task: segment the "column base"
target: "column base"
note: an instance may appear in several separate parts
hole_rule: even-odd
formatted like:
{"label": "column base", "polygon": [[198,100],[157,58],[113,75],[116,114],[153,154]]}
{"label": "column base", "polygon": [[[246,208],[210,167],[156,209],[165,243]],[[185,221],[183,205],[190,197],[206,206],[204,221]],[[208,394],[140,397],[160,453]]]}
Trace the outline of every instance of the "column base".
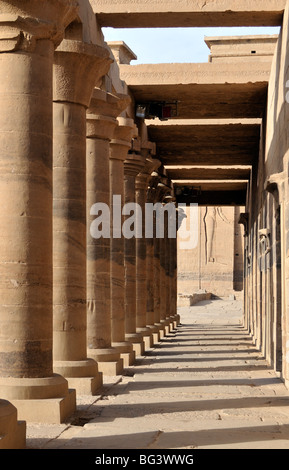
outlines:
{"label": "column base", "polygon": [[154,345],[160,341],[159,330],[157,326],[158,325],[148,325],[148,328],[150,328],[152,335],[152,345]]}
{"label": "column base", "polygon": [[165,325],[163,323],[157,322],[159,323],[155,323],[156,327],[158,328],[159,340],[161,341],[165,336]]}
{"label": "column base", "polygon": [[26,425],[25,421],[17,421],[17,409],[9,402],[5,400],[0,400],[0,449],[25,449],[26,445]]}
{"label": "column base", "polygon": [[98,371],[98,373],[96,377],[73,378],[68,378],[69,387],[70,387],[76,390],[77,395],[91,395],[93,396],[98,394],[103,385],[103,376],[102,372]]}
{"label": "column base", "polygon": [[163,338],[169,334],[169,321],[168,323],[167,319],[160,319],[161,330],[163,331]]}
{"label": "column base", "polygon": [[123,363],[124,367],[128,367],[134,364],[135,362],[135,353],[134,351],[131,343],[127,341],[123,341],[125,342],[114,342],[112,343],[112,347],[114,347],[119,351],[120,355],[120,356],[123,360]]}
{"label": "column base", "polygon": [[175,316],[176,318],[177,326],[179,326],[181,322],[181,318],[179,314],[176,314]]}
{"label": "column base", "polygon": [[76,389],[69,389],[67,396],[63,398],[56,398],[36,400],[14,400],[12,402],[18,411],[19,418],[24,419],[29,422],[52,424],[60,424],[66,421],[69,417],[73,415],[76,409]]}
{"label": "column base", "polygon": [[0,396],[8,400],[17,408],[19,419],[31,422],[37,422],[53,424],[58,424],[63,422],[69,418],[76,410],[76,390],[69,389],[67,380],[58,374],[54,374],[53,376],[45,378],[0,378]]}
{"label": "column base", "polygon": [[170,323],[170,332],[174,332],[177,328],[177,322],[175,316],[171,316],[169,317]]}
{"label": "column base", "polygon": [[168,335],[171,333],[172,329],[171,323],[171,319],[170,318],[166,318],[164,321],[165,329],[165,334]]}
{"label": "column base", "polygon": [[283,377],[282,381],[283,380],[285,386],[289,391],[289,380],[285,378],[285,380]]}
{"label": "column base", "polygon": [[152,346],[153,348],[153,336],[150,328],[146,327],[138,327],[137,329],[136,327],[136,332],[141,334],[143,338],[145,350],[150,349]]}
{"label": "column base", "polygon": [[144,355],[145,349],[145,347],[142,334],[136,333],[130,333],[125,335],[125,339],[132,344],[132,346],[136,356],[140,356]]}
{"label": "column base", "polygon": [[92,357],[96,361],[98,365],[98,369],[103,375],[108,376],[113,376],[122,375],[124,366],[123,361],[124,360],[120,357],[120,353],[114,348],[102,348],[98,349],[88,349],[88,355]]}
{"label": "column base", "polygon": [[70,388],[76,389],[77,394],[84,395],[95,395],[100,388],[101,388],[103,384],[102,379],[102,373],[98,371],[98,366],[95,360],[88,358],[88,359],[76,361],[54,361],[54,368],[55,372],[61,375],[67,379]]}

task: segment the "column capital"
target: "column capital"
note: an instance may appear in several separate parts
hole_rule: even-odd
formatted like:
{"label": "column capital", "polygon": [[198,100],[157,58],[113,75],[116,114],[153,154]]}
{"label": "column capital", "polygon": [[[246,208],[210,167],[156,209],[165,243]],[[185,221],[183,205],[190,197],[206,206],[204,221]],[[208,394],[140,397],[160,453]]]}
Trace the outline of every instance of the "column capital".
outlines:
{"label": "column capital", "polygon": [[113,117],[116,118],[127,108],[131,101],[131,99],[129,95],[117,93],[113,94],[96,87],[93,91],[91,101],[88,109],[88,113]]}
{"label": "column capital", "polygon": [[151,177],[153,171],[157,169],[161,164],[160,160],[152,158],[150,155],[146,158],[144,167],[142,171],[137,175],[136,180],[136,189],[143,189],[147,190],[148,188],[148,184]]}
{"label": "column capital", "polygon": [[157,190],[158,193],[157,197],[159,202],[164,202],[166,196],[170,195],[171,191],[171,188],[162,182],[161,181],[158,185]]}
{"label": "column capital", "polygon": [[11,52],[19,50],[33,51],[37,40],[46,39],[53,41],[56,47],[59,44],[64,36],[64,32],[66,28],[77,16],[79,4],[77,0],[32,0],[30,1],[16,0],[9,2],[1,0],[0,3],[0,52]]}
{"label": "column capital", "polygon": [[116,110],[120,98],[116,95],[107,92],[96,87],[93,92],[89,107],[87,111],[87,137],[93,138],[97,138],[110,141],[114,134],[115,129],[118,125],[118,122],[116,118]]}
{"label": "column capital", "polygon": [[102,78],[108,71],[112,61],[109,56],[108,50],[104,47],[93,44],[89,44],[74,40],[64,39],[57,48],[54,55],[54,88],[53,99],[57,102],[69,102],[78,104],[89,107],[94,88]]}
{"label": "column capital", "polygon": [[110,159],[115,159],[124,161],[126,160],[128,151],[131,150],[132,140],[137,134],[137,128],[135,124],[133,119],[121,117],[118,117],[117,120],[119,125],[116,127],[113,138],[110,144],[111,151],[110,155]]}
{"label": "column capital", "polygon": [[99,88],[94,88],[91,99],[89,107],[87,111],[88,114],[106,116],[115,118],[118,116],[117,111],[118,103],[120,100],[119,96],[108,92]]}
{"label": "column capital", "polygon": [[156,171],[153,171],[150,178],[149,182],[147,198],[147,202],[151,203],[155,203],[158,202],[158,185],[161,179],[161,175]]}
{"label": "column capital", "polygon": [[128,154],[126,159],[124,163],[124,174],[128,176],[132,176],[136,177],[142,170],[145,164],[145,159],[139,154],[135,152]]}
{"label": "column capital", "polygon": [[140,144],[141,148],[141,152],[143,156],[147,157],[156,155],[156,145],[154,142],[148,141],[144,141],[142,140]]}
{"label": "column capital", "polygon": [[131,101],[131,99],[128,95],[122,94],[113,94],[100,89],[101,88],[94,88],[89,106],[87,112],[87,137],[93,137],[105,140],[112,140],[116,126],[119,126],[119,122],[117,118],[127,107]]}

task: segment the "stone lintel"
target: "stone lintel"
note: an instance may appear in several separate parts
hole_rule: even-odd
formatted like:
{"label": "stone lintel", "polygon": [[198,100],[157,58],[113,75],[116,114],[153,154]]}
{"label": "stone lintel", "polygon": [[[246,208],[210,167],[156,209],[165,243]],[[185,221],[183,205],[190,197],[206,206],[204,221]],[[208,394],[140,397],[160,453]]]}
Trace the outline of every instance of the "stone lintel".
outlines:
{"label": "stone lintel", "polygon": [[271,64],[267,62],[252,63],[248,69],[248,63],[235,63],[231,62],[227,64],[209,63],[170,63],[154,64],[120,65],[120,71],[121,79],[125,81],[129,87],[141,87],[151,85],[161,86],[170,85],[197,85],[232,84],[240,84],[264,82],[268,83],[271,69]]}
{"label": "stone lintel", "polygon": [[284,9],[286,4],[286,0],[256,0],[252,2],[249,0],[222,0],[207,2],[180,0],[168,0],[161,2],[157,2],[153,0],[141,1],[143,0],[122,0],[113,2],[106,0],[91,0],[91,4],[97,17],[98,23],[102,26],[118,28],[179,27],[197,27],[242,26],[281,26]]}

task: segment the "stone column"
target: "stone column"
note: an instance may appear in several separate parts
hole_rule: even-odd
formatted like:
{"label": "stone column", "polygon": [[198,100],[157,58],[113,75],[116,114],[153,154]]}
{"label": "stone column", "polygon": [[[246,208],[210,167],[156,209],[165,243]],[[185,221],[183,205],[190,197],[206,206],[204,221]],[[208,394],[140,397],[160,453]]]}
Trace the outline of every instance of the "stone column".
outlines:
{"label": "stone column", "polygon": [[[154,236],[153,240],[154,248],[154,265],[153,269],[154,299],[154,323],[158,328],[158,335],[159,339],[163,338],[165,334],[165,327],[161,321],[161,298],[162,294],[161,289],[161,274],[160,259],[161,239],[157,237],[156,228],[156,214],[154,214]],[[161,176],[158,172],[153,172],[154,184],[154,193],[150,196],[154,204],[159,203],[162,199],[163,186],[164,185],[160,184],[161,180]]]}
{"label": "stone column", "polygon": [[[172,325],[170,313],[171,312],[170,297],[171,293],[170,272],[170,260],[171,256],[170,247],[170,240],[168,236],[169,213],[165,212],[165,222],[164,241],[163,239],[164,247],[163,255],[164,269],[164,290],[163,294],[165,298],[165,320],[168,328],[167,333],[172,332]],[[165,199],[164,204],[166,204],[169,202]]]}
{"label": "stone column", "polygon": [[160,321],[160,300],[161,296],[160,283],[160,239],[155,237],[153,241],[154,241],[154,265],[153,269],[154,285],[154,323],[157,325],[159,333],[159,339],[162,339],[164,335],[164,329]]}
{"label": "stone column", "polygon": [[[147,286],[147,326],[151,328],[153,336],[153,342],[156,343],[164,336],[161,332],[159,302],[159,271],[156,265],[156,256],[159,260],[159,252],[158,254],[159,247],[158,238],[156,238],[156,213],[154,210],[153,225],[153,237],[146,240],[146,270],[147,274],[146,278]],[[157,189],[159,181],[159,175],[155,170],[151,175],[147,196],[147,203],[155,205],[158,201],[158,193]]]}
{"label": "stone column", "polygon": [[[76,403],[75,391],[69,391],[67,380],[53,372],[52,347],[52,77],[54,48],[61,40],[65,28],[76,16],[75,1],[63,0],[31,1],[13,0],[13,2],[0,1],[0,25],[1,33],[0,76],[1,111],[0,115],[1,161],[0,174],[1,214],[1,233],[0,256],[1,269],[0,288],[1,308],[0,341],[0,397],[9,400],[18,410],[19,418],[29,421],[61,422],[74,412]],[[0,404],[1,413],[6,406],[5,401]]]}
{"label": "stone column", "polygon": [[173,328],[176,329],[179,323],[179,317],[177,313],[177,278],[176,280],[177,274],[177,266],[176,259],[177,249],[176,238],[169,239],[170,249],[170,265],[169,269],[170,277],[170,316],[173,324]]}
{"label": "stone column", "polygon": [[[143,336],[139,333],[136,332],[136,311],[137,307],[136,300],[136,240],[135,236],[130,238],[125,238],[124,243],[125,284],[125,336],[126,340],[131,342],[136,355],[142,355],[144,352],[144,347]],[[128,155],[124,163],[124,184],[125,198],[124,200],[126,204],[135,203],[135,181],[136,177],[144,167],[145,162],[143,157],[138,153],[136,151],[134,142],[133,152]]]}
{"label": "stone column", "polygon": [[53,298],[54,318],[54,370],[68,379],[69,384],[81,394],[95,394],[102,384],[102,376],[95,361],[87,356],[86,264],[86,110],[89,105],[95,84],[108,71],[111,61],[108,57],[108,49],[92,44],[88,44],[72,40],[64,40],[56,50],[54,60],[54,106],[53,205],[53,280],[54,294]]}
{"label": "stone column", "polygon": [[[140,206],[142,213],[141,215],[142,219],[141,223],[143,232],[143,237],[136,239],[136,300],[137,304],[136,325],[136,331],[142,334],[145,342],[145,348],[150,348],[153,344],[153,334],[152,329],[148,327],[147,314],[147,277],[146,254],[146,247],[147,241],[145,235],[145,205],[147,201],[148,184],[152,173],[160,164],[159,160],[154,160],[149,154],[146,158],[144,169],[137,176],[135,185],[136,191],[136,203]],[[143,154],[148,153],[149,149],[145,149]]]}
{"label": "stone column", "polygon": [[[177,308],[177,294],[175,282],[176,270],[176,252],[177,218],[177,211],[175,208],[175,219],[174,217],[168,220],[168,228],[172,224],[176,224],[175,236],[174,238],[167,235],[167,242],[166,240],[167,248],[167,299],[168,311],[167,315],[170,320],[171,330],[176,329],[178,323]],[[171,193],[165,199],[165,203],[168,204],[169,203],[175,205],[176,200],[174,196],[174,189],[171,183]]]}
{"label": "stone column", "polygon": [[121,354],[125,367],[133,364],[135,359],[135,354],[132,344],[125,339],[125,279],[124,256],[124,238],[122,232],[122,224],[123,220],[122,211],[124,199],[124,164],[131,146],[133,136],[136,135],[136,127],[133,120],[122,117],[118,118],[119,125],[116,129],[110,144],[110,203],[112,211],[111,224],[111,316],[112,346],[116,348]]}
{"label": "stone column", "polygon": [[[154,265],[153,269],[154,285],[154,322],[158,329],[158,335],[159,339],[163,338],[165,333],[165,329],[163,325],[160,320],[161,320],[160,312],[161,296],[160,272],[160,239],[154,236]],[[155,225],[155,219],[154,222]]]}
{"label": "stone column", "polygon": [[[164,328],[164,334],[168,334],[172,328],[170,328],[169,307],[168,273],[168,216],[167,211],[164,211],[164,237],[159,239],[160,267],[160,289],[161,293],[160,298],[160,322]],[[169,195],[170,189],[167,183],[166,177],[162,179],[158,186],[160,202],[165,206],[165,198]]]}
{"label": "stone column", "polygon": [[[106,208],[110,208],[110,142],[118,125],[117,116],[128,103],[127,96],[123,98],[104,91],[98,88],[94,90],[93,96],[87,114],[87,219],[88,223],[87,234],[87,321],[88,355],[97,361],[99,370],[105,375],[120,375],[123,370],[123,361],[120,357],[120,352],[111,346],[111,300],[110,291],[111,287],[110,270],[110,214],[105,212]],[[101,227],[96,226],[96,230],[102,230],[102,237],[94,233],[94,225],[97,220],[92,216],[99,215],[99,210],[95,205],[96,203],[106,205],[102,208]]]}
{"label": "stone column", "polygon": [[[174,321],[174,326],[176,327],[180,325],[180,314],[178,313],[177,302],[177,235],[176,238],[172,240],[172,264],[171,268],[172,282],[172,314]],[[178,213],[177,211],[177,215],[178,217]]]}

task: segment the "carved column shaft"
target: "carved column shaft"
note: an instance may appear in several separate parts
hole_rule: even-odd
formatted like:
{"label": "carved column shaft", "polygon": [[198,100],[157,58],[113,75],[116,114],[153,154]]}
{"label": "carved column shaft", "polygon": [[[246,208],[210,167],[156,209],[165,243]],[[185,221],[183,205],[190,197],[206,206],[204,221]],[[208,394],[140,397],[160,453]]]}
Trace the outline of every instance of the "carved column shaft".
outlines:
{"label": "carved column shaft", "polygon": [[[160,322],[166,326],[166,330],[168,333],[168,326],[170,322],[168,318],[169,316],[169,297],[170,289],[168,280],[169,264],[169,255],[168,232],[168,213],[165,209],[164,214],[164,235],[159,241],[160,265],[160,289],[161,293],[160,300]],[[167,181],[165,177],[164,182],[160,182],[158,186],[159,194],[159,200],[164,204],[166,204],[165,199],[168,194],[170,190],[167,184]]]}
{"label": "carved column shaft", "polygon": [[[136,239],[134,236],[130,238],[125,238],[124,243],[125,283],[125,326],[126,338],[133,343],[135,342],[140,343],[143,338],[136,333],[136,311],[137,307],[136,300]],[[142,169],[144,165],[144,158],[135,151],[128,155],[124,165],[124,183],[125,203],[128,204],[135,203],[135,183],[136,177]],[[135,345],[137,354],[141,352]]]}
{"label": "carved column shaft", "polygon": [[[154,210],[153,217],[152,237],[146,239],[146,270],[147,274],[146,278],[147,288],[147,324],[150,328],[153,334],[153,338],[154,342],[158,342],[161,336],[160,331],[161,327],[160,322],[159,298],[160,294],[159,289],[159,265],[157,273],[156,260],[156,256],[160,256],[157,252],[159,249],[159,240],[156,236],[157,226],[157,211]],[[158,194],[157,187],[159,180],[158,172],[154,171],[151,176],[149,183],[149,186],[147,194],[147,203],[155,205],[158,201]]]}
{"label": "carved column shaft", "polygon": [[[29,2],[15,1],[0,3],[1,24],[0,82],[1,108],[0,118],[1,160],[0,176],[1,212],[1,240],[0,249],[1,277],[0,282],[1,304],[0,371],[0,397],[16,400],[20,419],[53,422],[57,419],[61,420],[75,410],[75,397],[69,400],[67,381],[62,377],[53,374],[52,351],[52,77],[54,48],[61,40],[64,29],[76,16],[75,2],[55,0]],[[47,412],[44,400],[62,398],[54,401],[55,413]],[[70,402],[68,407],[66,397]]]}
{"label": "carved column shaft", "polygon": [[[105,204],[109,209],[110,205],[110,183],[109,178],[110,172],[109,165],[110,141],[118,124],[113,112],[117,106],[118,98],[98,89],[94,93],[87,117],[87,219],[90,225],[93,221],[93,205],[97,203]],[[111,348],[110,290],[110,237],[104,236],[98,238],[91,233],[88,226],[87,235],[87,290],[88,312],[88,349],[93,350]]]}
{"label": "carved column shaft", "polygon": [[[154,232],[153,243],[153,294],[154,298],[153,302],[154,320],[154,324],[158,325],[159,334],[159,338],[163,337],[164,331],[160,322],[160,301],[161,297],[160,280],[160,238],[155,235],[157,235],[156,230],[157,226],[156,213],[154,213],[154,227],[153,234]],[[153,188],[150,192],[150,200],[155,204],[160,202],[160,196],[159,185],[161,178],[156,171],[154,176],[154,180],[152,184]]]}
{"label": "carved column shaft", "polygon": [[[110,143],[119,124],[117,118],[121,111],[126,108],[131,99],[126,95],[113,95],[98,88],[94,90],[92,100],[87,115],[87,218],[88,222],[87,235],[87,320],[88,355],[97,361],[99,370],[105,375],[120,375],[123,370],[123,361],[118,350],[112,347],[111,296],[111,225],[110,217],[111,209],[110,204],[111,200],[110,193]],[[102,233],[95,234],[94,224],[97,223],[96,229]],[[99,217],[94,219],[95,214]]]}
{"label": "carved column shaft", "polygon": [[[70,40],[64,40],[55,52],[54,67],[54,122],[53,197],[54,223],[53,227],[54,287],[54,369],[63,374],[82,393],[90,392],[94,393],[100,385],[101,379],[98,374],[96,361],[87,358],[87,338],[86,251],[86,110],[89,105],[95,84],[107,71],[111,63],[106,49],[96,45]],[[73,381],[72,378],[99,377],[94,382],[82,380]]]}
{"label": "carved column shaft", "polygon": [[54,46],[52,42],[47,40],[38,40],[34,52],[14,52],[0,55],[0,87],[1,101],[0,128],[2,145],[0,191],[2,203],[1,210],[1,234],[0,255],[2,270],[0,290],[1,297],[0,375],[10,377],[46,377],[52,375],[52,331],[51,326],[52,304],[52,208],[52,65]]}
{"label": "carved column shaft", "polygon": [[134,356],[131,343],[127,342],[125,338],[125,278],[124,255],[124,237],[122,231],[123,217],[122,212],[124,200],[124,162],[131,147],[131,142],[136,130],[133,120],[124,118],[118,118],[119,125],[110,144],[110,194],[111,216],[111,317],[112,346],[117,348],[120,352],[126,366],[131,365],[134,361]]}
{"label": "carved column shaft", "polygon": [[139,205],[141,209],[141,215],[142,237],[136,240],[136,295],[137,309],[136,320],[137,332],[142,334],[146,339],[148,347],[152,344],[152,332],[150,328],[148,328],[147,307],[147,242],[145,234],[145,219],[148,185],[153,170],[158,167],[160,163],[158,160],[154,160],[150,155],[146,159],[146,163],[144,168],[141,173],[139,173],[136,179],[136,201]]}

